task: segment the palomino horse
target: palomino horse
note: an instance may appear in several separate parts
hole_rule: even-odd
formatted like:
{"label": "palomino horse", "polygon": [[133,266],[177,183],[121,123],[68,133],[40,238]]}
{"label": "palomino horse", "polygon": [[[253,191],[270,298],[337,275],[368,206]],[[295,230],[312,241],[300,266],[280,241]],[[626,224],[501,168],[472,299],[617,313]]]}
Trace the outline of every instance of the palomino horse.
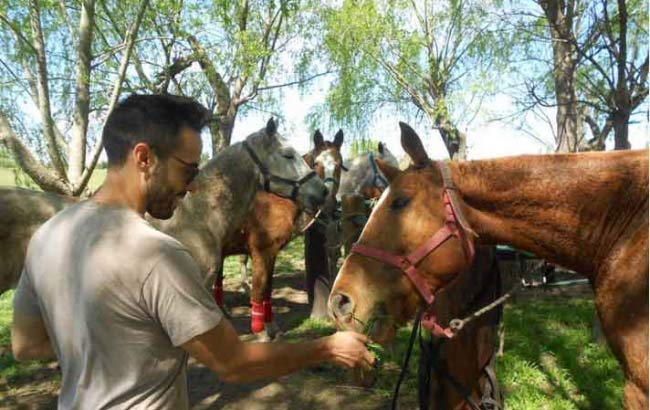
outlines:
{"label": "palomino horse", "polygon": [[[275,261],[278,254],[294,236],[301,231],[304,225],[298,222],[302,207],[296,201],[286,197],[264,191],[258,191],[252,207],[246,216],[241,228],[228,237],[224,244],[224,256],[247,254],[251,256],[253,265],[253,277],[251,293],[252,316],[251,329],[262,340],[272,339],[278,334],[279,328],[274,320],[271,301],[272,283]],[[339,130],[332,142],[324,140],[319,130],[314,133],[314,149],[302,157],[327,186],[329,193],[322,208],[325,214],[334,200],[339,184],[342,162],[340,150],[343,141],[343,133]],[[218,267],[214,290],[214,294],[218,304],[223,305],[223,264]],[[313,214],[313,210],[306,211]]]}
{"label": "palomino horse", "polygon": [[329,300],[330,308],[340,327],[361,330],[360,322],[374,321],[371,338],[385,344],[395,336],[395,326],[413,318],[418,309],[425,308],[425,327],[443,330],[429,311],[436,292],[444,287],[471,263],[475,243],[491,244],[502,243],[530,252],[587,276],[594,292],[596,307],[609,345],[621,364],[626,380],[624,393],[626,409],[648,409],[648,151],[638,151],[514,157],[493,160],[451,163],[433,163],[428,157],[419,138],[408,125],[401,123],[402,145],[415,164],[403,172],[385,164],[378,164],[391,183],[375,208],[357,246],[343,264]]}
{"label": "palomino horse", "polygon": [[[290,195],[295,191],[298,199],[307,208],[315,209],[324,202],[327,190],[323,183],[313,172],[295,152],[293,148],[283,142],[277,132],[275,122],[271,119],[263,129],[247,137],[246,144],[265,168],[263,173],[243,143],[234,144],[222,151],[203,168],[197,177],[198,190],[186,196],[172,218],[167,221],[150,220],[155,226],[178,239],[189,249],[205,276],[206,286],[211,285],[216,274],[214,268],[221,259],[223,244],[229,235],[241,228],[258,190],[267,181],[271,190],[281,195]],[[12,188],[0,189],[0,260],[12,262],[0,264],[0,293],[15,285],[20,275],[24,259],[24,252],[34,230],[70,202],[77,200],[59,195]],[[307,181],[297,186],[287,181]]]}

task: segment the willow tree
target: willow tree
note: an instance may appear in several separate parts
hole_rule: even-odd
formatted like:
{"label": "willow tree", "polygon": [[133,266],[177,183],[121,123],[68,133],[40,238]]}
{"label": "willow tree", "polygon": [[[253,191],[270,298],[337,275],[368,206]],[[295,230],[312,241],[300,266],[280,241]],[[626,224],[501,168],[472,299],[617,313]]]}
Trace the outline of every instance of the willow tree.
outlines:
{"label": "willow tree", "polygon": [[[77,3],[32,0],[20,3],[0,1],[0,76],[3,86],[0,96],[0,142],[10,150],[16,162],[41,189],[77,196],[83,193],[101,152],[101,142],[96,127],[99,121],[116,103],[121,92],[131,54],[148,0],[113,2],[106,0],[87,0]],[[117,35],[104,25],[106,15],[101,9],[114,9],[118,5],[127,8],[122,17],[127,23],[123,33]]]}
{"label": "willow tree", "polygon": [[313,14],[309,13],[309,4],[301,1],[287,0],[268,1],[264,0],[215,0],[206,2],[170,0],[176,6],[165,8],[169,12],[157,14],[159,42],[139,45],[138,56],[151,55],[163,56],[153,66],[155,70],[138,69],[139,80],[151,93],[170,92],[196,97],[212,110],[214,116],[211,125],[213,154],[229,145],[237,116],[265,93],[268,101],[270,92],[286,86],[305,83],[320,74],[309,74],[303,61],[305,40],[312,28]]}
{"label": "willow tree", "polygon": [[500,24],[492,7],[481,1],[453,0],[439,2],[394,0],[377,1],[363,0],[344,0],[340,7],[325,8],[326,24],[325,42],[329,57],[337,70],[337,77],[327,99],[327,106],[334,120],[352,127],[366,127],[377,109],[384,108],[412,114],[416,112],[425,117],[434,129],[438,130],[451,156],[464,158],[467,136],[461,130],[477,112],[484,96],[492,90],[508,49],[499,39]]}

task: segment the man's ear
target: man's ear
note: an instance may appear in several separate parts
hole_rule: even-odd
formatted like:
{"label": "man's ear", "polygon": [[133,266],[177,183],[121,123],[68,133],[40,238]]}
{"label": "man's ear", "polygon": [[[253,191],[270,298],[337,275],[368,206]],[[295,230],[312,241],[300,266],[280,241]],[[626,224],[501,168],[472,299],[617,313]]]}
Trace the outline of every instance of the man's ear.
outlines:
{"label": "man's ear", "polygon": [[136,144],[133,148],[131,152],[133,160],[135,165],[138,170],[143,172],[148,170],[158,162],[158,158],[153,152],[149,144],[141,142]]}

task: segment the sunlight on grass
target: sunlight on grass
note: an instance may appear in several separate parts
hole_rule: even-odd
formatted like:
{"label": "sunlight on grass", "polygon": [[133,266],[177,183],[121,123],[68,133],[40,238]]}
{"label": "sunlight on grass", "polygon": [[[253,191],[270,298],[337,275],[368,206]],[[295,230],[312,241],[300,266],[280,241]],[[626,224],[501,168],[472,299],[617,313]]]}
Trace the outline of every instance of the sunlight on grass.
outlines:
{"label": "sunlight on grass", "polygon": [[593,300],[583,299],[519,302],[506,308],[505,319],[506,338],[505,355],[498,363],[499,375],[507,392],[507,403],[511,408],[526,409],[550,408],[555,409],[622,409],[622,397],[623,377],[617,362],[608,350],[593,341],[591,335],[591,324],[594,314]]}

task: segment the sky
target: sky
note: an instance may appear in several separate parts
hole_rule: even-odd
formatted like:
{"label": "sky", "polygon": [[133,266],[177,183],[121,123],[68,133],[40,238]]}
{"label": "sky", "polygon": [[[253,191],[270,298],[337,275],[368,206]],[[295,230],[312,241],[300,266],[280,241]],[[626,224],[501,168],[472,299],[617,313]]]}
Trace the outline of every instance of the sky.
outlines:
{"label": "sky", "polygon": [[[482,159],[525,154],[543,154],[553,152],[553,139],[552,132],[548,124],[540,120],[530,119],[529,126],[538,139],[532,137],[515,126],[501,122],[491,122],[485,119],[472,122],[471,127],[463,130],[468,136],[468,159]],[[324,100],[325,93],[318,91],[308,95],[303,95],[295,89],[287,89],[281,111],[285,118],[279,121],[279,131],[301,154],[310,150],[310,139],[315,131],[308,128],[304,119],[310,108]],[[404,119],[388,111],[377,114],[378,120],[368,134],[385,143],[399,160],[405,155],[400,144],[400,134],[398,122]],[[410,124],[422,139],[426,149],[432,159],[447,159],[447,152],[437,131],[427,127],[425,121],[418,124]],[[262,128],[271,114],[255,112],[244,117],[238,117],[233,133],[232,142],[241,141],[248,135]],[[647,120],[640,123],[630,125],[630,141],[633,149],[647,148],[650,143],[650,134]],[[486,101],[484,106],[489,106],[492,111],[501,112],[513,111],[511,102],[505,96],[497,96],[491,101]],[[331,140],[338,129],[321,129],[326,139]],[[347,157],[352,135],[345,134],[345,130],[344,157]],[[550,108],[546,115],[554,121],[555,112]],[[610,140],[608,149],[613,148]],[[649,109],[647,100],[645,110]],[[637,119],[644,117],[640,114]]]}

